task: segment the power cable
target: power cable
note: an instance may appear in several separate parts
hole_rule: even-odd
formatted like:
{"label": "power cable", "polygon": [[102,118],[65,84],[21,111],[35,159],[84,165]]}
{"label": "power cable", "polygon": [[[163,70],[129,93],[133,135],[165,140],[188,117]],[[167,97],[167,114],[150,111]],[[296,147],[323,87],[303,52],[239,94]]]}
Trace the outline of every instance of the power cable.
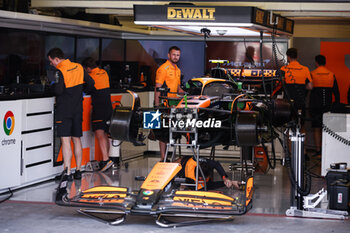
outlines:
{"label": "power cable", "polygon": [[332,137],[336,139],[338,141],[348,146],[350,146],[350,140],[347,139],[341,136],[334,131],[324,124],[322,124],[322,127],[323,131],[324,131]]}
{"label": "power cable", "polygon": [[[265,79],[264,73],[263,54],[263,31],[260,31],[260,61],[261,65],[260,63],[261,69],[261,75],[263,83],[263,88],[265,96],[265,99],[267,99],[267,95]],[[270,97],[271,99],[271,94]]]}
{"label": "power cable", "polygon": [[284,135],[284,140],[280,139],[278,136],[278,138],[281,144],[285,154],[287,156],[286,161],[286,166],[288,169],[289,178],[292,186],[297,190],[297,192],[303,196],[305,196],[309,194],[311,190],[311,177],[310,173],[305,172],[306,176],[306,178],[305,187],[299,187],[295,178],[294,170],[291,161],[291,157],[290,152],[288,148],[288,143],[283,143],[287,141],[288,141],[288,136],[287,138],[286,134],[282,134]]}

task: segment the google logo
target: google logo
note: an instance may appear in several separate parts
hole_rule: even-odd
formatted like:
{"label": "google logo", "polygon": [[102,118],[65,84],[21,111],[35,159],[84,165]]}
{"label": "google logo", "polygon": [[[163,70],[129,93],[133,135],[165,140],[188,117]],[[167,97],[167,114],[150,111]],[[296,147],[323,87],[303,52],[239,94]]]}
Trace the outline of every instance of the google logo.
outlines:
{"label": "google logo", "polygon": [[15,124],[15,120],[14,115],[12,111],[8,111],[5,115],[3,123],[5,134],[9,136],[10,135],[13,133],[14,128]]}

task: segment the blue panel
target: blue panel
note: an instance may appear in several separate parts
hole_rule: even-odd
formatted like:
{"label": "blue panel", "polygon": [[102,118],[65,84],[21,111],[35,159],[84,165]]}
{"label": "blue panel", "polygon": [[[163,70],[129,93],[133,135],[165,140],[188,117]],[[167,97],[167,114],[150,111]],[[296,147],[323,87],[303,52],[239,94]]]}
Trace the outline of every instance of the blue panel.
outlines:
{"label": "blue panel", "polygon": [[[181,50],[181,56],[179,61],[178,66],[181,70],[181,71],[184,76],[183,83],[194,77],[199,77],[203,75],[204,67],[204,42],[182,41],[165,41],[143,40],[139,40],[140,43],[148,54],[152,56],[155,61],[159,61],[161,59],[167,60],[168,49],[172,46],[178,46]],[[164,62],[161,60],[158,65],[160,65]]]}

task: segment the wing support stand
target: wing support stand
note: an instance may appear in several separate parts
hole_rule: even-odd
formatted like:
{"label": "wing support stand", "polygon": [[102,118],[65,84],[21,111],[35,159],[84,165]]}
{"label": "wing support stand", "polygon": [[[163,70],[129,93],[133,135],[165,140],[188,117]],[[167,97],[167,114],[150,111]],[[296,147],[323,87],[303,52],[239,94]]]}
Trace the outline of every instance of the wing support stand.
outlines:
{"label": "wing support stand", "polygon": [[[166,150],[164,159],[164,163],[167,159],[168,153],[171,146],[173,149],[172,155],[170,160],[171,162],[174,160],[176,153],[176,148],[179,147],[179,151],[181,147],[190,148],[193,155],[193,159],[197,162],[196,171],[196,179],[195,184],[186,183],[182,183],[181,185],[190,186],[195,186],[195,190],[198,191],[198,184],[202,184],[204,186],[204,190],[207,190],[205,179],[206,179],[204,174],[199,164],[199,145],[197,145],[198,139],[198,132],[197,127],[194,126],[182,128],[178,128],[174,127],[170,123],[169,132],[169,142],[166,146]],[[187,133],[193,135],[192,139],[191,144],[180,143],[176,143],[177,139],[175,137],[175,133]],[[186,118],[188,115],[192,115],[193,119],[198,119],[197,111],[186,107],[186,112],[181,113],[181,116]],[[177,114],[179,113],[177,108],[171,108],[170,121],[175,119]],[[199,181],[199,173],[200,173],[204,181]]]}
{"label": "wing support stand", "polygon": [[[170,214],[160,214],[156,220],[156,224],[161,227],[168,228],[173,227],[175,228],[179,226],[183,226],[196,224],[207,223],[220,222],[227,221],[231,221],[235,218],[233,216],[229,216],[225,217],[221,216],[220,217],[213,215],[199,215],[201,214],[196,215]],[[176,222],[172,221],[171,221],[165,217],[182,217],[187,219],[192,218],[197,218],[199,219]]]}
{"label": "wing support stand", "polygon": [[[125,220],[126,214],[123,212],[115,211],[111,210],[107,210],[89,209],[78,209],[77,212],[86,216],[92,218],[101,222],[106,223],[112,225],[118,225],[124,222]],[[98,216],[99,214],[108,215],[120,215],[119,217],[111,218],[103,218],[102,216]]]}
{"label": "wing support stand", "polygon": [[[322,189],[317,193],[306,196],[303,196],[292,184],[291,195],[291,207],[286,210],[286,215],[292,217],[318,218],[339,219],[347,219],[348,214],[347,211],[342,211],[334,210],[319,208],[314,208],[327,196],[327,192]],[[292,151],[292,163],[294,167],[294,178],[296,182],[295,186],[297,186],[301,188],[304,187],[304,141],[305,135],[301,133],[298,128],[294,132],[290,133],[290,137],[292,145],[291,147]]]}
{"label": "wing support stand", "polygon": [[347,219],[347,211],[342,211],[326,209],[318,208],[312,208],[305,210],[300,210],[298,209],[294,206],[290,207],[286,212],[286,215],[292,217],[297,217],[314,218],[318,218],[337,219]]}

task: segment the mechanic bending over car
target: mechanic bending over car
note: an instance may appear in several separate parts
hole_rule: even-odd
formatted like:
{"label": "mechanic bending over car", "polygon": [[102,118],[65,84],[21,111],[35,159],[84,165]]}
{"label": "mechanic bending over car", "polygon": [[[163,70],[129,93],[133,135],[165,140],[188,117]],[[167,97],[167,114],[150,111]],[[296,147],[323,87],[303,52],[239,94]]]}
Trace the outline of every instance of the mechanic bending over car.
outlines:
{"label": "mechanic bending over car", "polygon": [[[168,88],[169,88],[171,93],[168,93],[167,97],[173,98],[178,96],[174,93],[184,93],[180,86],[181,82],[181,71],[176,65],[180,58],[180,52],[181,54],[180,48],[175,46],[171,46],[168,51],[168,57],[167,61],[158,68],[156,74],[156,81],[154,97],[154,105],[155,107],[159,106],[160,102],[159,103],[160,92],[157,91],[157,88],[160,88],[165,83]],[[162,141],[159,141],[160,152],[161,156],[161,161],[163,161],[165,156],[166,148],[166,142]]]}
{"label": "mechanic bending over car", "polygon": [[[222,166],[218,161],[213,160],[204,158],[199,158],[201,170],[202,168],[203,173],[206,178],[206,183],[208,191],[209,190],[220,188],[225,186],[228,188],[234,187],[238,189],[240,184],[240,182],[228,179],[228,176]],[[197,162],[190,156],[186,156],[182,158],[180,162],[182,166],[182,170],[178,173],[181,177],[185,177],[193,182],[196,180],[196,175],[195,177]],[[213,175],[214,169],[217,171],[222,179],[222,181],[213,181]],[[204,184],[200,183],[198,185],[198,189],[204,188]],[[204,180],[199,171],[199,181]]]}

